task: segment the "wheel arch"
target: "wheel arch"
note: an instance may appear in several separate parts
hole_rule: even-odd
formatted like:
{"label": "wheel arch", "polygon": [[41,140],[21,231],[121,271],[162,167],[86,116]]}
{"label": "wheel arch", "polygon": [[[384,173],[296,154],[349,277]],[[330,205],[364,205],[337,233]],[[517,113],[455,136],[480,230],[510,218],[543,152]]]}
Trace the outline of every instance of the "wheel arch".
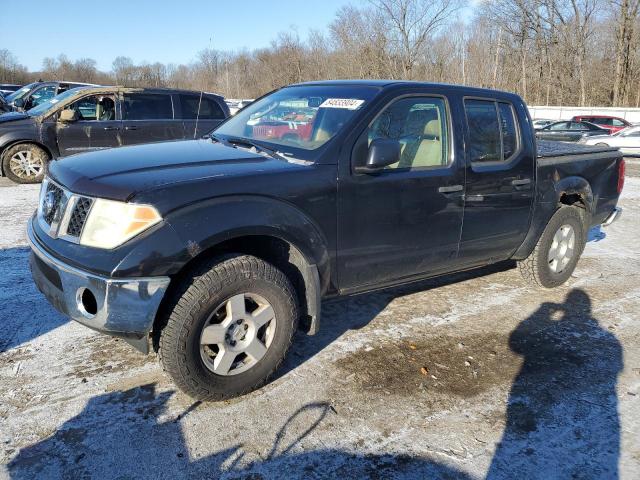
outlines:
{"label": "wheel arch", "polygon": [[585,221],[588,229],[589,225],[589,216],[593,215],[595,204],[594,197],[590,184],[585,178],[577,176],[570,176],[553,183],[553,189],[549,188],[545,195],[538,197],[545,200],[537,203],[533,212],[529,230],[523,242],[512,256],[513,260],[523,260],[532,252],[548,223],[557,210],[564,206],[573,206],[581,209],[586,215]]}
{"label": "wheel arch", "polygon": [[317,333],[319,325],[323,284],[318,267],[295,244],[279,235],[271,233],[263,234],[240,234],[214,244],[194,255],[176,274],[172,275],[170,286],[160,307],[152,329],[153,348],[157,350],[158,346],[159,334],[164,327],[163,322],[167,317],[161,313],[180,296],[180,287],[186,279],[190,278],[198,267],[204,263],[213,262],[231,255],[251,255],[261,259],[273,265],[284,273],[291,282],[297,294],[301,313],[300,329],[311,335]]}

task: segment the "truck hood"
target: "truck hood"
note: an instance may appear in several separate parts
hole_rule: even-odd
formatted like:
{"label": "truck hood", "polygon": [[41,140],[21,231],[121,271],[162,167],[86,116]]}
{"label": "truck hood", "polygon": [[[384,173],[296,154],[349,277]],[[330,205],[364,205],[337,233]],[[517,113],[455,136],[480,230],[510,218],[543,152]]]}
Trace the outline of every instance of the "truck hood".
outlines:
{"label": "truck hood", "polygon": [[237,149],[207,140],[166,142],[117,148],[80,154],[52,161],[49,167],[49,175],[56,181],[75,193],[90,196],[125,201],[142,192],[165,187],[177,183],[194,182],[215,177],[236,176],[277,169],[288,162],[257,154],[243,149]]}

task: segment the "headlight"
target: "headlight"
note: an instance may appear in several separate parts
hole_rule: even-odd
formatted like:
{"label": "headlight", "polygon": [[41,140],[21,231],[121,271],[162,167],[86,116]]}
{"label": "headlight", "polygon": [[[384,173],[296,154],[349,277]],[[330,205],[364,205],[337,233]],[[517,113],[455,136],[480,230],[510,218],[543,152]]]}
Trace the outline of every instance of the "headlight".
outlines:
{"label": "headlight", "polygon": [[106,249],[112,249],[124,243],[162,220],[162,218],[155,208],[149,205],[138,205],[102,199],[95,199],[81,235],[80,244],[88,246]]}

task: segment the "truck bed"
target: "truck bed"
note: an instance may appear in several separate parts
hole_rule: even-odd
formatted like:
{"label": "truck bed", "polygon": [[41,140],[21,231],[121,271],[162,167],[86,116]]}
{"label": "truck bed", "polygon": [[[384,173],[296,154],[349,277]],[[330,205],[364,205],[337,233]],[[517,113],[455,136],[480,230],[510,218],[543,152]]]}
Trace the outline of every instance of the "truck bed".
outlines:
{"label": "truck bed", "polygon": [[544,198],[545,194],[552,190],[567,177],[573,177],[571,181],[562,186],[570,191],[584,179],[588,184],[594,202],[592,214],[592,226],[600,223],[614,210],[619,194],[616,189],[618,178],[618,163],[622,158],[621,152],[616,148],[609,147],[589,146],[565,142],[537,141],[537,180],[540,197]]}
{"label": "truck bed", "polygon": [[544,159],[570,156],[572,161],[576,160],[575,156],[583,156],[597,154],[609,158],[610,156],[606,153],[614,153],[611,156],[617,158],[620,154],[617,148],[606,146],[591,146],[583,145],[571,142],[564,142],[537,140],[537,159]]}

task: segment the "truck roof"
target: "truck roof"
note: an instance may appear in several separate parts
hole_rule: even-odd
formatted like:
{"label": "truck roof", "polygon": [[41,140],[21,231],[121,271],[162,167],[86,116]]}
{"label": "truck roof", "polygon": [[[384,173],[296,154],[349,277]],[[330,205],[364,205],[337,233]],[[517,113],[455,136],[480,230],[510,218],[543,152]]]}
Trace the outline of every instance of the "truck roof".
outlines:
{"label": "truck roof", "polygon": [[374,79],[345,79],[341,80],[333,80],[300,82],[291,86],[324,85],[365,86],[382,88],[386,88],[400,86],[416,86],[433,87],[454,90],[458,90],[479,95],[494,95],[497,93],[507,95],[518,96],[515,93],[506,91],[452,84],[432,82],[424,82],[418,81],[382,79],[378,80]]}

